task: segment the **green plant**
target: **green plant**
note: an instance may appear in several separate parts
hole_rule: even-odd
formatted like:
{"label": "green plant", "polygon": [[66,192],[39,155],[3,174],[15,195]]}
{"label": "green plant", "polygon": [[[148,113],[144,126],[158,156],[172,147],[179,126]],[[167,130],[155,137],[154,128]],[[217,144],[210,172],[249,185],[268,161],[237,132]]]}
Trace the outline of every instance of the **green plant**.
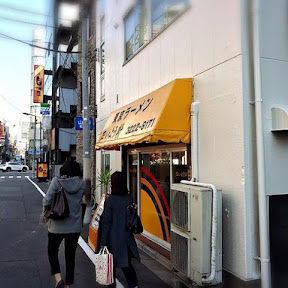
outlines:
{"label": "green plant", "polygon": [[97,171],[97,175],[96,179],[97,187],[102,186],[106,187],[105,188],[105,193],[108,194],[110,193],[111,183],[111,171],[113,170],[108,170],[110,171],[100,171],[102,172]]}

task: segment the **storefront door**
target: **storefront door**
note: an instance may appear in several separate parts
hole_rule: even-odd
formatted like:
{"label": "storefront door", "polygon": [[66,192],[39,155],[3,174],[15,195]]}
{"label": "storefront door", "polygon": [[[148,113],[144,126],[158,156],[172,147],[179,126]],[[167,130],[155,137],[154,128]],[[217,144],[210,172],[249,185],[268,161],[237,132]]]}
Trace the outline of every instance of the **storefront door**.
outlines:
{"label": "storefront door", "polygon": [[170,221],[171,217],[170,198],[170,183],[180,182],[181,180],[188,179],[188,175],[187,154],[186,149],[182,151],[164,150],[153,148],[158,152],[143,151],[130,155],[128,159],[129,164],[129,188],[131,193],[138,203],[140,215],[144,229],[144,235],[151,240],[161,246],[167,249],[170,249]]}

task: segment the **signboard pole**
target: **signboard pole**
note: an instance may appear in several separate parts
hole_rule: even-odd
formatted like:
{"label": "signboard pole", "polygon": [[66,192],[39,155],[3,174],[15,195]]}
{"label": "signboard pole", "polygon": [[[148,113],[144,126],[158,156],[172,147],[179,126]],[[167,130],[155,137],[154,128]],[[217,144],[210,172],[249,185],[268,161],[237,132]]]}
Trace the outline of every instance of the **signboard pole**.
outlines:
{"label": "signboard pole", "polygon": [[88,83],[88,42],[87,36],[88,24],[88,8],[87,1],[83,0],[82,11],[82,46],[82,85],[83,119],[83,178],[86,183],[86,188],[85,197],[86,209],[84,219],[84,223],[86,224],[90,223],[91,217],[91,173],[90,142],[89,119],[89,106]]}

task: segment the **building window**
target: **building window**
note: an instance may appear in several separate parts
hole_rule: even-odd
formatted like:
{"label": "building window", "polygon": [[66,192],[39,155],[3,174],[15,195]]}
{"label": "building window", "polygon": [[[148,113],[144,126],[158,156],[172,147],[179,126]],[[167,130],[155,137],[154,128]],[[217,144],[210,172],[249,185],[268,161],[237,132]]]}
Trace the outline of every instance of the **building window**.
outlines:
{"label": "building window", "polygon": [[94,8],[95,2],[93,1],[92,0],[89,4],[88,22],[88,38],[89,40],[92,35],[93,23],[95,7]]}
{"label": "building window", "polygon": [[105,99],[105,75],[103,74],[100,79],[101,81],[101,101],[104,101]]}
{"label": "building window", "polygon": [[100,21],[100,28],[101,33],[100,37],[101,41],[100,46],[100,77],[101,95],[101,99],[99,100],[104,101],[105,99],[105,20],[104,16],[103,16]]}
{"label": "building window", "polygon": [[175,19],[176,16],[186,8],[188,4],[188,0],[155,0],[157,1],[152,1],[151,9],[152,25],[152,35],[153,37],[163,30],[164,27]]}
{"label": "building window", "polygon": [[183,151],[179,152],[172,152],[172,183],[180,183],[181,180],[188,180],[188,176],[187,151]]}
{"label": "building window", "polygon": [[[108,153],[102,152],[101,155],[101,173],[104,172],[109,172],[111,170],[110,159],[110,154]],[[101,193],[106,193],[105,188],[102,184],[101,191]]]}
{"label": "building window", "polygon": [[100,15],[104,14],[105,10],[105,0],[100,0]]}
{"label": "building window", "polygon": [[148,41],[148,37],[147,16],[147,5],[145,0],[139,0],[128,15],[125,20],[125,32],[126,60],[130,58],[140,47]]}
{"label": "building window", "polygon": [[101,71],[101,75],[104,74],[105,70],[105,43],[104,41],[101,45],[100,50],[100,60],[101,68],[100,66]]}
{"label": "building window", "polygon": [[182,12],[185,10],[189,3],[189,0],[154,0],[150,2],[149,0],[138,0],[132,9],[128,14],[124,20],[125,30],[125,60],[128,60],[132,56],[147,42],[158,34]]}

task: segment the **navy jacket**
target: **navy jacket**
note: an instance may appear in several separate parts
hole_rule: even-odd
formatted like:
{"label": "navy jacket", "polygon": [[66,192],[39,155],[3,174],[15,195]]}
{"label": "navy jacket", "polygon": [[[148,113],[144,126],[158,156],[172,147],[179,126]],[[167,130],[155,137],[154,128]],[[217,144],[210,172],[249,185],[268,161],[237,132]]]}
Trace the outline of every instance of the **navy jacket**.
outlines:
{"label": "navy jacket", "polygon": [[126,222],[127,206],[132,204],[133,200],[132,195],[110,195],[105,201],[102,222],[101,236],[100,245],[108,247],[109,252],[113,254],[114,265],[117,267],[128,267],[128,249],[129,247],[134,257],[135,258],[140,261],[140,258],[138,248],[134,236],[131,232],[126,226]]}

